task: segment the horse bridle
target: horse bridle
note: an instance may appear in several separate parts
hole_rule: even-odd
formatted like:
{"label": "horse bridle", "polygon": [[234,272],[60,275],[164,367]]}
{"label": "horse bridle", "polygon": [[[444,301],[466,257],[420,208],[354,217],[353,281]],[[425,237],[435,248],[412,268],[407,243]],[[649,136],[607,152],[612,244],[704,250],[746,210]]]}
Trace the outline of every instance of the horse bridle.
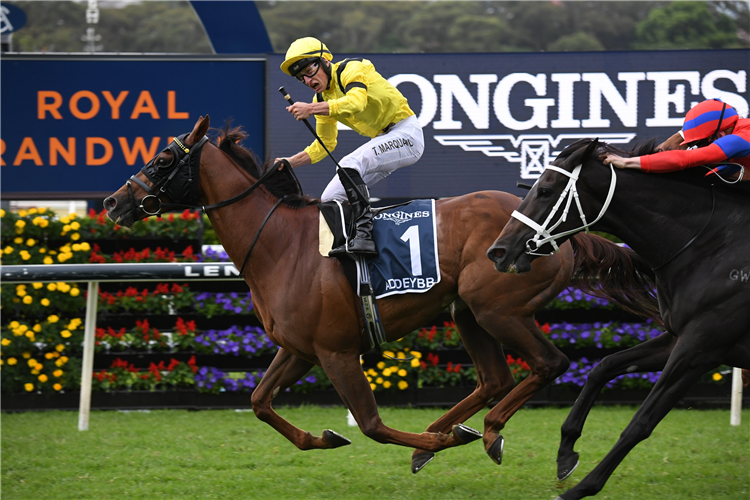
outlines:
{"label": "horse bridle", "polygon": [[[609,191],[599,214],[594,221],[588,223],[579,198],[576,185],[582,167],[580,163],[570,172],[556,166],[548,165],[545,170],[551,170],[561,173],[569,178],[568,183],[543,224],[539,224],[520,212],[514,210],[511,216],[535,230],[536,234],[526,242],[526,253],[530,255],[543,256],[551,255],[560,250],[556,240],[578,232],[583,229],[588,233],[590,227],[597,223],[607,211],[615,191],[617,177],[613,165],[610,163],[611,177]],[[554,235],[550,233],[566,220],[573,200],[575,201],[583,226]],[[549,242],[555,251],[548,254],[538,253],[539,248]],[[559,219],[551,227],[550,225],[564,201],[565,205]]]}
{"label": "horse bridle", "polygon": [[[134,219],[138,218],[138,208],[145,214],[151,216],[159,216],[162,212],[182,208],[194,208],[198,200],[198,193],[199,185],[198,181],[199,173],[200,156],[204,145],[208,140],[207,135],[191,147],[187,147],[183,142],[188,133],[181,136],[175,137],[171,143],[144,166],[140,171],[152,182],[151,187],[133,174],[126,184],[133,212]],[[166,151],[171,151],[173,156],[170,164],[162,167],[156,167],[155,163],[158,157]],[[146,192],[140,203],[136,203],[131,183],[135,183]],[[187,200],[188,205],[163,203],[159,196],[165,193],[173,199]],[[174,187],[169,185],[178,174],[186,178],[181,186]],[[155,209],[151,208],[152,203]]]}
{"label": "horse bridle", "polygon": [[[138,215],[137,209],[150,216],[159,216],[164,211],[180,209],[198,209],[204,212],[232,204],[246,197],[271,177],[286,168],[296,180],[291,166],[287,160],[281,160],[282,168],[278,169],[275,165],[264,173],[248,188],[237,196],[210,205],[202,206],[197,204],[199,197],[199,176],[200,156],[203,147],[208,140],[206,135],[191,147],[186,146],[183,141],[190,134],[185,134],[174,138],[170,144],[143,167],[141,171],[152,183],[151,187],[134,174],[126,183],[133,212],[134,220]],[[285,195],[276,201],[261,224],[249,248],[239,272],[242,274],[262,230],[274,211],[289,195]],[[172,152],[173,158],[169,165],[157,169],[155,162],[159,155],[168,150]],[[131,181],[139,185],[147,193],[141,200],[140,205],[135,202]],[[163,193],[174,199],[183,200],[188,197],[187,204],[163,203],[159,197]],[[180,174],[183,180],[180,186],[168,186]],[[151,212],[145,203],[152,203],[156,203],[156,210]]]}

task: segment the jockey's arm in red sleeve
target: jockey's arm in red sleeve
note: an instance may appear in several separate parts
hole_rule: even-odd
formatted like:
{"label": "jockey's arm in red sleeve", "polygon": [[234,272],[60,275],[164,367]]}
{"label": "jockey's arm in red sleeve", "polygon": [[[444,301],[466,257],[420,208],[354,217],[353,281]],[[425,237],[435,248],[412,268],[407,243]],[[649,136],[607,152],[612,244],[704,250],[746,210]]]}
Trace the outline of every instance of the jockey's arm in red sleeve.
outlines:
{"label": "jockey's arm in red sleeve", "polygon": [[641,157],[641,169],[646,172],[653,173],[669,172],[704,165],[708,165],[730,160],[750,167],[750,139],[742,136],[747,134],[728,134],[718,139],[708,146],[689,150],[679,150],[667,151]]}

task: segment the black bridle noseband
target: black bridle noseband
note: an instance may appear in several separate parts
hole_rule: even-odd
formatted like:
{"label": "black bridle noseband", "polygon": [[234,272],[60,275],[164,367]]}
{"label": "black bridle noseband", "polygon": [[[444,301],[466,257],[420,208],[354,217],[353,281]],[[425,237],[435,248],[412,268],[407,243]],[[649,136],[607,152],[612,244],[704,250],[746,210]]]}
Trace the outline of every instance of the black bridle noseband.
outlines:
{"label": "black bridle noseband", "polygon": [[[296,180],[291,166],[287,160],[281,160],[282,165],[281,170],[275,165],[260,176],[255,183],[238,195],[226,200],[205,206],[199,205],[199,171],[202,148],[209,139],[205,136],[191,147],[186,146],[183,141],[190,134],[185,134],[174,138],[172,142],[143,167],[141,171],[152,183],[151,187],[134,175],[126,182],[134,219],[138,218],[138,210],[149,216],[159,216],[164,212],[182,209],[198,209],[204,212],[232,204],[246,197],[275,174],[286,168]],[[246,255],[240,270],[242,274],[262,230],[272,213],[288,196],[282,196],[270,209],[257,232]],[[160,166],[156,164],[158,156],[168,150],[172,153],[172,160],[168,165]],[[131,180],[148,193],[142,198],[140,204],[136,203]],[[173,200],[185,203],[165,203],[158,197],[164,193]]]}

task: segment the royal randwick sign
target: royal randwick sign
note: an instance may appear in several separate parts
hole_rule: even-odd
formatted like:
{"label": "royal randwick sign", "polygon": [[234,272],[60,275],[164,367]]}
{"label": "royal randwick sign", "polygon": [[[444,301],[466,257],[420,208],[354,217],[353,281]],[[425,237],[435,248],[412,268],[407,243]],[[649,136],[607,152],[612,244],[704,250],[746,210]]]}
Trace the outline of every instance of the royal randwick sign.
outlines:
{"label": "royal randwick sign", "polygon": [[[379,71],[407,97],[425,131],[425,154],[415,166],[400,170],[371,189],[375,196],[394,197],[452,196],[476,190],[495,189],[516,192],[516,180],[535,180],[564,147],[581,138],[598,138],[626,149],[653,137],[660,142],[681,128],[685,114],[693,105],[707,98],[718,97],[736,108],[741,116],[748,116],[748,77],[750,51],[680,51],[554,54],[368,55]],[[283,102],[271,92],[268,98],[270,114],[269,145],[277,155],[292,154],[312,141],[310,134],[283,111]],[[321,191],[333,173],[333,169],[314,166],[297,170],[305,188],[320,181]],[[339,159],[366,140],[342,127],[334,157]],[[270,87],[283,83],[296,100],[309,100],[312,92],[280,75],[269,75]]]}

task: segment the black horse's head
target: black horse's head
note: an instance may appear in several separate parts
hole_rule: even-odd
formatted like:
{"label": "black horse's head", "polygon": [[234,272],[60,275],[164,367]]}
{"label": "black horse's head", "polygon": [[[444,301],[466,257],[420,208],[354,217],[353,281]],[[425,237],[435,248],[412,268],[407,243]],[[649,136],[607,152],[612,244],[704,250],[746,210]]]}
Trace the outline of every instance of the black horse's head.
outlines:
{"label": "black horse's head", "polygon": [[501,272],[528,272],[531,268],[531,262],[538,257],[551,254],[558,249],[560,245],[578,231],[588,227],[597,216],[587,215],[593,212],[585,206],[585,202],[578,197],[576,183],[584,163],[589,160],[599,162],[596,152],[599,145],[598,140],[582,139],[568,146],[542,174],[504,228],[498,238],[488,250],[487,255],[495,264],[496,269]]}
{"label": "black horse's head", "polygon": [[209,116],[199,118],[191,132],[174,138],[171,143],[144,166],[138,174],[134,175],[116,192],[104,200],[104,206],[110,219],[125,227],[131,227],[136,221],[171,210],[192,207],[199,203],[199,171],[201,151],[207,140],[206,133],[209,127]]}

